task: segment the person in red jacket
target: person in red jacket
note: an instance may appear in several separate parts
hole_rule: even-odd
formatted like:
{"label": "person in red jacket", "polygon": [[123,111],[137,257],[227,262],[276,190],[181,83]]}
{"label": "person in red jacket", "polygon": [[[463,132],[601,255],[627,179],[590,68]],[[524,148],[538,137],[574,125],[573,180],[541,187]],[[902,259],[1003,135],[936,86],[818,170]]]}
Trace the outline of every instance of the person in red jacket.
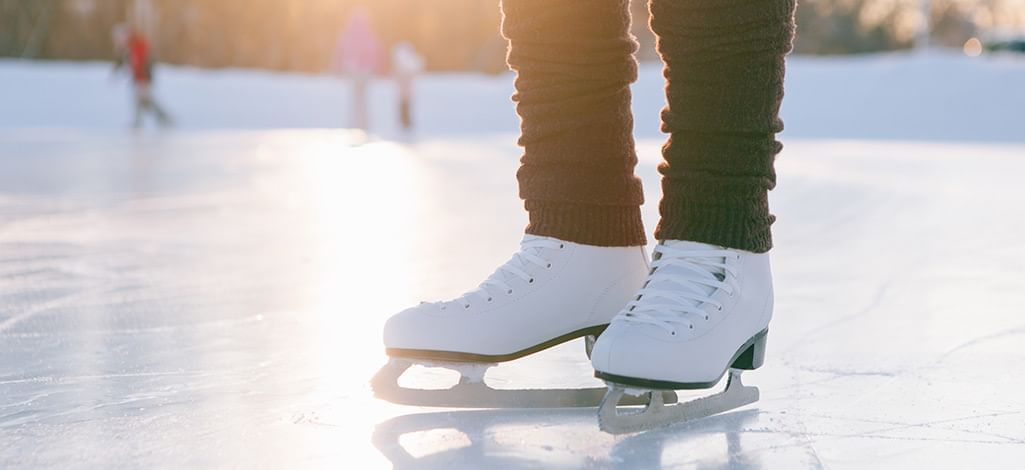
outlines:
{"label": "person in red jacket", "polygon": [[127,64],[133,81],[135,109],[133,123],[133,128],[141,127],[144,114],[149,113],[153,114],[159,125],[166,126],[171,124],[171,118],[158,103],[153,95],[154,67],[151,45],[144,33],[136,28],[121,25],[116,28],[114,33],[115,41],[118,51],[118,57],[115,63],[115,71]]}

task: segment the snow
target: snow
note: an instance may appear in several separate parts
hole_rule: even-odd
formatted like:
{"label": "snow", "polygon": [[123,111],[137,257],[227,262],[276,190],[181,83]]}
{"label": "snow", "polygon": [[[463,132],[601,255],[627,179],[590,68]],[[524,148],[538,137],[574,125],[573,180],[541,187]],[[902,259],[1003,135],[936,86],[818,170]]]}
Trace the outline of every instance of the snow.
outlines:
{"label": "snow", "polygon": [[[792,58],[788,87],[786,148],[778,161],[779,186],[771,195],[777,221],[773,255],[777,306],[764,367],[743,377],[762,391],[761,401],[731,413],[658,431],[615,437],[599,432],[593,410],[430,410],[394,405],[373,399],[366,382],[385,361],[379,334],[386,316],[420,300],[455,296],[479,282],[514,250],[526,220],[516,193],[515,117],[508,102],[510,76],[433,75],[420,82],[421,97],[446,106],[421,106],[419,138],[391,139],[388,86],[378,86],[377,137],[363,142],[353,132],[325,129],[344,119],[345,90],[332,78],[240,71],[162,70],[160,93],[182,125],[168,132],[125,132],[127,98],[123,83],[110,83],[106,64],[0,62],[0,468],[194,467],[509,468],[645,468],[660,467],[819,468],[1017,467],[1025,458],[1025,380],[1022,375],[1025,291],[1025,217],[1021,217],[1025,147],[1020,126],[1025,65],[1017,58],[892,55],[849,59]],[[498,388],[596,386],[579,340],[489,371],[487,381]],[[661,99],[656,68],[646,67],[637,86],[640,175],[646,187],[645,224],[657,222],[659,136],[654,125]],[[455,379],[435,369],[416,369],[408,381],[436,388]]]}
{"label": "snow", "polygon": [[[939,52],[927,54],[893,54],[847,58],[790,57],[788,67],[787,96],[783,110],[787,138],[857,138],[944,141],[1025,142],[1020,109],[1025,109],[1025,89],[1014,84],[1025,83],[1025,57],[996,55],[973,58],[959,54]],[[219,129],[331,128],[348,126],[348,88],[344,81],[336,77],[243,70],[207,70],[163,65],[158,71],[158,95],[177,118],[182,130]],[[130,122],[129,95],[124,77],[113,76],[108,63],[35,63],[0,59],[0,128],[60,128],[121,130]],[[420,78],[415,114],[423,135],[459,135],[517,131],[518,121],[509,102],[513,75],[437,74]],[[642,64],[639,81],[633,86],[637,136],[659,139],[658,111],[664,104],[662,79],[659,64]],[[395,83],[379,79],[372,90],[372,131],[388,136],[398,136]]]}

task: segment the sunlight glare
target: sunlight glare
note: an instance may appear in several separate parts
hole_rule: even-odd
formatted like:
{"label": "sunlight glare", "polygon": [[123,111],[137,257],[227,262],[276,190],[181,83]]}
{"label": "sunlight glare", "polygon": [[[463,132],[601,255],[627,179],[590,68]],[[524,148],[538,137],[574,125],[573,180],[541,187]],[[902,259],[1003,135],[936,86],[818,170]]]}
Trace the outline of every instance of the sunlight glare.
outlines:
{"label": "sunlight glare", "polygon": [[976,37],[972,37],[965,42],[963,46],[963,50],[966,55],[970,57],[975,57],[979,56],[982,52],[982,45],[980,40]]}

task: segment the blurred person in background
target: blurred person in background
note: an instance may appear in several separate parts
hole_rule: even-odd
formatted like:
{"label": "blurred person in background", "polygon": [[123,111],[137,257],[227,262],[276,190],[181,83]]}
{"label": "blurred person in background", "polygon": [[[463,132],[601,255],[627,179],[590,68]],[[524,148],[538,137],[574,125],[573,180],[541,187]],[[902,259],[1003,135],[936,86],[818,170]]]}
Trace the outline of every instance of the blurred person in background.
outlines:
{"label": "blurred person in background", "polygon": [[369,129],[368,98],[370,80],[382,65],[382,51],[379,40],[372,27],[369,12],[365,7],[355,7],[337,43],[334,65],[337,71],[349,77],[352,87],[352,121],[351,126],[365,131]]}
{"label": "blurred person in background", "polygon": [[413,125],[412,118],[412,110],[413,84],[414,78],[424,69],[424,61],[411,43],[403,41],[396,44],[392,49],[392,71],[398,86],[400,123],[405,130],[411,130]]}
{"label": "blurred person in background", "polygon": [[134,26],[121,24],[114,27],[113,37],[117,54],[114,67],[115,73],[127,64],[133,85],[134,109],[133,128],[142,127],[144,115],[148,113],[153,115],[160,126],[164,127],[172,124],[171,118],[155,99],[153,91],[154,73],[154,62],[151,45],[143,32]]}

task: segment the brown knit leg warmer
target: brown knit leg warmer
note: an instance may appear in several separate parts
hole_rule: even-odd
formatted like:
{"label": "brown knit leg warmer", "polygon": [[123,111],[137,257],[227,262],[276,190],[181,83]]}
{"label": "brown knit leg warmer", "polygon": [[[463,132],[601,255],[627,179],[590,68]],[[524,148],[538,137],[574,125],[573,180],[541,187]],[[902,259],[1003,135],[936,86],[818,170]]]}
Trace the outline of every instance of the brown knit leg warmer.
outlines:
{"label": "brown knit leg warmer", "polygon": [[584,244],[607,246],[632,246],[646,243],[639,209],[643,196],[640,181],[632,172],[636,164],[629,86],[636,79],[637,69],[634,57],[636,42],[629,32],[630,20],[628,0],[503,0],[503,34],[509,41],[508,64],[516,73],[514,101],[521,120],[520,144],[525,149],[517,175],[521,196],[530,215],[526,233],[554,237]]}
{"label": "brown knit leg warmer", "polygon": [[660,204],[661,220],[655,235],[658,240],[673,239],[690,240],[756,252],[767,252],[772,246],[770,227],[774,220],[768,209],[767,192],[775,186],[774,158],[783,147],[774,137],[784,127],[778,115],[783,95],[784,57],[793,47],[795,0],[650,0],[651,28],[658,37],[658,49],[665,63],[667,104],[662,113],[662,131],[671,134],[663,148],[664,162],[658,169],[662,175],[663,198]]}

